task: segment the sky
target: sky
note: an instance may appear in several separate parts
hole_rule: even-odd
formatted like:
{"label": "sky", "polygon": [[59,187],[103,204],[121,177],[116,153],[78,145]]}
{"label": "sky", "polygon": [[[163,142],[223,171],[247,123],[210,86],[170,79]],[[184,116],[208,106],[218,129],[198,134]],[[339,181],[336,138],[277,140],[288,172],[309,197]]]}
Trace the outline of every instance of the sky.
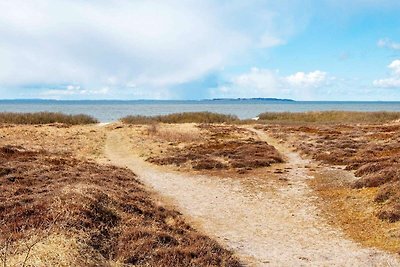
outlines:
{"label": "sky", "polygon": [[268,97],[301,100],[315,100],[400,101],[400,1],[396,0],[229,0],[56,0],[0,0],[0,99],[26,99],[30,98],[57,99],[187,99]]}

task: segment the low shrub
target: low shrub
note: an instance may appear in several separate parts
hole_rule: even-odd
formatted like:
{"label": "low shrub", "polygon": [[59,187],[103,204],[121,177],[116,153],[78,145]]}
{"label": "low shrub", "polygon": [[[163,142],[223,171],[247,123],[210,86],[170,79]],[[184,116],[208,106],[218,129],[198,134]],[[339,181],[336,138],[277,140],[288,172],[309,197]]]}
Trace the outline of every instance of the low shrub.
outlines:
{"label": "low shrub", "polygon": [[230,123],[234,122],[239,121],[238,117],[233,115],[220,114],[216,113],[208,112],[187,112],[183,113],[176,113],[165,115],[151,116],[133,115],[122,118],[121,121],[128,124],[143,124],[166,123]]}
{"label": "low shrub", "polygon": [[270,112],[262,113],[258,116],[259,118],[259,122],[267,122],[287,124],[310,123],[332,124],[333,123],[384,123],[400,119],[400,112],[388,112],[384,111],[374,112],[367,112],[345,111],[312,111],[310,112]]}
{"label": "low shrub", "polygon": [[2,112],[0,115],[0,123],[9,124],[28,124],[26,125],[42,124],[61,123],[71,125],[77,125],[98,123],[97,119],[94,118],[85,114],[71,115],[61,113],[47,112],[25,113]]}

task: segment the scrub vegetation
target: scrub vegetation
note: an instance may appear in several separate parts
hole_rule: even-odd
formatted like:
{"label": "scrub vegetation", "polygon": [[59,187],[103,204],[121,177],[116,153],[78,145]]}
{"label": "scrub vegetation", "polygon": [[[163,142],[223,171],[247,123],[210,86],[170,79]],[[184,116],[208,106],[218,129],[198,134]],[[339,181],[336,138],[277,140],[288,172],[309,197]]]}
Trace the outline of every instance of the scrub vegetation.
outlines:
{"label": "scrub vegetation", "polygon": [[282,163],[283,159],[276,149],[264,141],[257,140],[253,137],[249,137],[250,133],[243,129],[233,126],[218,126],[203,124],[198,126],[202,133],[202,141],[186,143],[181,143],[182,148],[173,147],[161,155],[148,158],[148,161],[161,165],[174,165],[179,166],[189,164],[193,170],[235,170],[240,173],[244,173],[255,168],[267,167],[275,163]]}
{"label": "scrub vegetation", "polygon": [[22,147],[4,146],[0,148],[0,261],[3,266],[240,266],[239,262],[225,249],[209,238],[199,233],[186,223],[178,212],[156,203],[152,196],[136,178],[135,174],[126,169],[76,159],[68,155],[50,153],[46,151],[30,151]]}
{"label": "scrub vegetation", "polygon": [[129,124],[143,124],[166,123],[231,123],[239,120],[237,116],[231,115],[221,114],[209,112],[186,112],[184,113],[177,113],[165,115],[153,116],[142,116],[138,115],[132,116],[128,116],[121,119],[122,122]]}
{"label": "scrub vegetation", "polygon": [[0,123],[7,124],[27,124],[31,125],[38,124],[47,124],[60,123],[70,125],[78,125],[98,123],[97,119],[87,115],[82,114],[74,115],[69,115],[61,113],[46,112],[28,113],[20,113],[2,112],[0,115]]}
{"label": "scrub vegetation", "polygon": [[400,120],[400,112],[366,112],[344,111],[314,111],[310,112],[270,112],[262,113],[258,116],[259,118],[259,122],[269,123],[288,124],[326,124],[349,123],[385,123],[396,120]]}

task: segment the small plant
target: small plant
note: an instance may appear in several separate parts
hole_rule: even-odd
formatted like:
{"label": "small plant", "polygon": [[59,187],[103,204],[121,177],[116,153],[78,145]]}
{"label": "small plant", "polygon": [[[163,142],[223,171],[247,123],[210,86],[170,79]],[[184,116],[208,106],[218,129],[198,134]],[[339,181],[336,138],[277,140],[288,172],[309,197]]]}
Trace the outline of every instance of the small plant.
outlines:
{"label": "small plant", "polygon": [[158,131],[158,127],[156,123],[153,123],[149,125],[147,129],[148,136],[149,135],[155,135]]}

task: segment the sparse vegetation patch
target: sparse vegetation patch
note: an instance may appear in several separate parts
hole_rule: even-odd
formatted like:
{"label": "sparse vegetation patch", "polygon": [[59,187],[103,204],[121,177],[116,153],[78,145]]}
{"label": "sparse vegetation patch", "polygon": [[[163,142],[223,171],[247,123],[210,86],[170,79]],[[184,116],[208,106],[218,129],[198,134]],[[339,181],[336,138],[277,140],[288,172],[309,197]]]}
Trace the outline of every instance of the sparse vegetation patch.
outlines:
{"label": "sparse vegetation patch", "polygon": [[38,124],[47,124],[60,123],[70,125],[77,125],[99,123],[96,119],[90,116],[82,114],[74,115],[69,115],[61,113],[46,112],[28,113],[20,113],[2,112],[0,115],[0,124],[27,124],[31,125]]}
{"label": "sparse vegetation patch", "polygon": [[235,170],[240,173],[257,168],[270,166],[271,164],[283,162],[283,159],[277,150],[266,142],[256,140],[250,133],[243,129],[234,126],[208,125],[203,124],[198,126],[202,131],[202,139],[195,142],[185,143],[181,148],[176,146],[168,149],[165,154],[149,157],[147,161],[161,165],[174,165],[179,166],[188,165],[195,170]]}
{"label": "sparse vegetation patch", "polygon": [[366,123],[384,123],[400,119],[400,112],[387,112],[383,111],[379,112],[367,112],[345,111],[314,111],[310,112],[270,112],[262,113],[258,116],[259,118],[259,122],[271,123],[286,124],[323,124]]}
{"label": "sparse vegetation patch", "polygon": [[121,119],[122,122],[129,124],[143,124],[166,123],[228,123],[232,122],[239,121],[238,117],[231,115],[221,114],[209,112],[187,112],[183,113],[177,113],[165,115],[153,116],[142,116],[138,115],[134,116],[128,116]]}

